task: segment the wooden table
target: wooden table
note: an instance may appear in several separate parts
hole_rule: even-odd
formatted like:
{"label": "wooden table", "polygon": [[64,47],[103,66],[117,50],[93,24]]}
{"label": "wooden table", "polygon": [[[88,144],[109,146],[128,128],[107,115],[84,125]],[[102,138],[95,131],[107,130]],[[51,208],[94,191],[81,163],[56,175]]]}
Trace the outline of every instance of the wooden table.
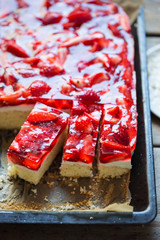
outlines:
{"label": "wooden table", "polygon": [[[11,239],[22,240],[31,238],[33,240],[52,239],[56,240],[69,239],[71,240],[76,239],[78,240],[83,239],[83,240],[88,239],[95,240],[99,239],[104,240],[108,239],[112,240],[116,239],[125,239],[129,240],[134,239],[148,240],[149,239],[156,240],[160,239],[160,160],[159,162],[160,154],[160,120],[153,115],[152,116],[153,142],[154,152],[155,165],[156,185],[157,191],[158,213],[156,219],[151,223],[146,225],[118,226],[108,226],[104,225],[88,226],[84,225],[80,226],[63,225],[16,225],[4,224],[0,225],[0,239],[6,240]],[[148,49],[156,44],[160,43],[160,0],[144,0],[145,11],[146,25],[147,45]]]}

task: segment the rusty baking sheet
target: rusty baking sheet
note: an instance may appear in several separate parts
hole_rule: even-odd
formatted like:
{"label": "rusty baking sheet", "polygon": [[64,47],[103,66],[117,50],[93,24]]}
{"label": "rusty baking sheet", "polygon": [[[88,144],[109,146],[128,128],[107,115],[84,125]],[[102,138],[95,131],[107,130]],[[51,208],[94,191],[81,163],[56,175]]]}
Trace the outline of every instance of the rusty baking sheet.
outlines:
{"label": "rusty baking sheet", "polygon": [[[131,172],[131,176],[130,189],[132,198],[131,203],[133,207],[133,213],[130,207],[124,202],[125,192],[118,190],[123,189],[129,176],[125,175],[120,179],[108,180],[97,180],[96,176],[91,179],[69,179],[60,177],[58,170],[59,165],[53,165],[37,187],[19,179],[15,180],[11,180],[6,177],[7,166],[6,151],[12,140],[16,134],[16,131],[0,131],[1,150],[0,185],[0,223],[10,223],[14,222],[21,223],[54,223],[58,224],[62,223],[77,224],[122,224],[139,223],[143,224],[152,221],[156,215],[156,199],[154,173],[154,165],[152,149],[151,123],[149,101],[146,58],[144,18],[142,7],[136,23],[134,24],[132,33],[135,39],[135,66],[137,78],[137,97],[138,119],[138,134],[137,145],[132,160],[133,168]],[[121,204],[121,210],[124,208],[126,212],[117,212],[107,211],[108,204],[113,207],[109,210],[117,209],[117,202]],[[128,195],[128,202],[130,199],[130,195]],[[59,154],[59,159],[62,157]]]}

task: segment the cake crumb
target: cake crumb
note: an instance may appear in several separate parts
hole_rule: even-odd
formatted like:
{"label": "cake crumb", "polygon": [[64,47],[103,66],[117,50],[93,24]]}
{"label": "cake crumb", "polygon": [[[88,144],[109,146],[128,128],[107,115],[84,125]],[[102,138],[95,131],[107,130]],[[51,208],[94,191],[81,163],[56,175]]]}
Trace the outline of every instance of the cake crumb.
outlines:
{"label": "cake crumb", "polygon": [[71,187],[74,185],[71,183],[69,183],[68,186]]}
{"label": "cake crumb", "polygon": [[46,195],[44,198],[44,201],[48,202],[48,197]]}
{"label": "cake crumb", "polygon": [[79,181],[77,180],[79,179],[75,178],[72,180],[76,183]]}
{"label": "cake crumb", "polygon": [[37,195],[37,189],[31,189],[32,192],[36,195]]}
{"label": "cake crumb", "polygon": [[47,182],[48,187],[51,189],[53,187],[54,183],[55,182]]}
{"label": "cake crumb", "polygon": [[86,192],[86,187],[84,186],[83,188],[81,185],[80,190],[80,194],[85,194]]}

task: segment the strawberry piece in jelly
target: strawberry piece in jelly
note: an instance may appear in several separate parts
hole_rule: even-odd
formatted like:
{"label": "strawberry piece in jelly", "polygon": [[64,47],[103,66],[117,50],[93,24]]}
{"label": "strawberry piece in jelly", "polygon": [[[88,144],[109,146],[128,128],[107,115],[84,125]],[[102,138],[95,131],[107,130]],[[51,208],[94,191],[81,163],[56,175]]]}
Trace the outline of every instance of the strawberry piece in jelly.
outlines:
{"label": "strawberry piece in jelly", "polygon": [[4,75],[4,81],[7,86],[12,85],[10,86],[14,86],[18,79],[16,78],[12,72],[10,74],[9,70],[8,72],[6,68]]}
{"label": "strawberry piece in jelly", "polygon": [[75,129],[82,132],[87,134],[91,134],[93,129],[93,125],[90,119],[87,115],[81,115],[83,116],[78,116],[75,123]]}
{"label": "strawberry piece in jelly", "polygon": [[38,80],[36,81],[35,81],[30,85],[28,89],[31,93],[33,97],[38,97],[42,96],[42,95],[47,93],[49,92],[51,88],[47,83],[43,81]]}
{"label": "strawberry piece in jelly", "polygon": [[47,112],[43,111],[42,112],[32,111],[32,113],[28,116],[27,121],[28,121],[32,123],[36,123],[50,121],[55,121],[58,117],[56,112],[56,114],[52,113],[48,114]]}
{"label": "strawberry piece in jelly", "polygon": [[95,155],[95,147],[93,143],[93,139],[91,135],[87,135],[83,140],[83,146],[80,152],[80,159],[84,162],[88,163],[92,163],[94,159]]}
{"label": "strawberry piece in jelly", "polygon": [[30,6],[23,0],[16,0],[18,5],[18,8],[25,8]]}
{"label": "strawberry piece in jelly", "polygon": [[128,146],[130,141],[128,131],[126,127],[120,126],[118,128],[113,131],[114,135],[114,137],[118,143],[119,143],[123,145]]}
{"label": "strawberry piece in jelly", "polygon": [[59,75],[64,73],[64,69],[60,66],[62,65],[57,64],[49,65],[42,64],[41,66],[40,64],[40,74],[47,77],[52,77],[56,75]]}
{"label": "strawberry piece in jelly", "polygon": [[[84,23],[92,19],[92,17],[90,13],[90,9],[82,7],[76,7],[67,17],[69,21],[69,23],[70,23],[74,24],[69,26],[78,27],[79,27]],[[65,26],[66,28],[66,25]]]}
{"label": "strawberry piece in jelly", "polygon": [[43,24],[43,25],[47,25],[52,24],[59,23],[62,18],[62,15],[60,13],[54,12],[47,12],[43,18],[41,20]]}
{"label": "strawberry piece in jelly", "polygon": [[101,143],[101,146],[100,162],[103,163],[111,162],[117,160],[115,161],[121,160],[121,161],[125,159],[130,159],[131,157],[131,150],[130,146],[125,146],[118,143],[112,141],[106,140]]}
{"label": "strawberry piece in jelly", "polygon": [[22,48],[18,45],[17,44],[15,40],[13,39],[9,40],[8,40],[6,44],[6,50],[14,55],[18,57],[20,57],[24,58],[29,57],[28,55],[23,48]]}
{"label": "strawberry piece in jelly", "polygon": [[131,30],[129,19],[129,17],[125,14],[120,14],[119,17],[119,22],[122,27],[126,32],[130,32]]}
{"label": "strawberry piece in jelly", "polygon": [[78,103],[80,104],[75,105],[77,104],[74,104],[71,110],[72,115],[80,115],[84,113],[85,111],[86,113],[88,109],[86,105],[81,102]]}
{"label": "strawberry piece in jelly", "polygon": [[22,88],[21,88],[12,93],[8,94],[9,95],[3,94],[5,95],[0,96],[0,102],[4,103],[6,105],[15,105],[19,104],[24,103],[26,99],[25,99],[28,95],[27,91],[24,87]]}
{"label": "strawberry piece in jelly", "polygon": [[100,101],[100,97],[99,96],[95,91],[91,90],[88,90],[84,91],[81,93],[77,95],[77,99],[79,99],[83,101],[89,101],[93,103],[94,102],[99,102]]}

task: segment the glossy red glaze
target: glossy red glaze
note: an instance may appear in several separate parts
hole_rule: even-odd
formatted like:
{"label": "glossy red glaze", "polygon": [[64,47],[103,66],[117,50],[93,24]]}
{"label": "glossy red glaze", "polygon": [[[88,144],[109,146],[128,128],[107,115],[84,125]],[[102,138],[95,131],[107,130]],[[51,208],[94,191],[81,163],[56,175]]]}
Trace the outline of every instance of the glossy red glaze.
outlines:
{"label": "glossy red glaze", "polygon": [[95,156],[95,150],[98,134],[99,128],[99,124],[101,117],[102,111],[100,106],[94,104],[90,104],[79,102],[74,102],[69,123],[69,131],[67,140],[64,149],[63,161],[82,162],[89,164],[92,164],[93,161]]}
{"label": "glossy red glaze", "polygon": [[[56,100],[63,99],[70,101],[70,96],[73,100],[78,95],[82,96],[86,92],[91,90],[95,93],[90,96],[96,96],[98,103],[106,103],[109,91],[112,96],[112,103],[116,103],[116,98],[122,96],[118,86],[126,85],[128,89],[132,89],[133,61],[133,46],[128,17],[118,5],[109,1],[77,1],[79,0],[65,1],[43,1],[45,0],[36,1],[12,0],[10,6],[5,6],[5,0],[2,4],[6,10],[0,20],[0,32],[2,33],[0,39],[0,64],[4,71],[4,75],[8,68],[12,69],[12,77],[17,79],[17,83],[20,81],[24,91],[32,88],[32,84],[36,81],[42,81],[50,87],[55,91],[41,91],[42,95],[37,96],[41,99],[35,99],[35,92],[23,96],[23,102],[29,103],[38,101],[42,101],[47,98]],[[9,99],[12,97],[5,89],[5,83],[1,92],[0,101],[0,105],[7,105],[18,104],[22,101],[22,97],[16,93],[13,95],[13,101]],[[13,12],[17,8],[22,8],[17,12]],[[12,88],[15,93],[17,88]],[[11,12],[7,17],[7,12]]]}
{"label": "glossy red glaze", "polygon": [[67,125],[68,121],[68,114],[64,113],[59,110],[52,108],[40,103],[37,103],[25,122],[9,149],[7,155],[9,160],[13,162],[14,164],[18,164],[26,167],[33,170],[38,170],[41,165],[43,161],[50,152],[57,142],[60,135],[65,129]]}
{"label": "glossy red glaze", "polygon": [[108,104],[104,106],[103,113],[102,125],[100,134],[99,153],[99,158],[101,163],[107,163],[120,160],[122,161],[125,160],[130,160],[131,158],[131,154],[135,147],[136,139],[136,134],[137,126],[136,117],[134,114],[136,113],[135,108],[133,105],[131,108],[127,108],[127,107],[123,105],[121,106],[117,106]]}
{"label": "glossy red glaze", "polygon": [[[72,116],[70,122],[70,128],[75,128],[74,133],[80,132],[79,127],[83,124],[84,132],[79,138],[84,137],[84,142],[88,142],[87,147],[92,141],[91,136],[85,138],[85,119],[88,119],[88,109],[85,105],[86,102],[103,105],[108,104],[114,105],[114,108],[107,113],[103,120],[101,132],[102,137],[105,137],[105,153],[110,136],[103,129],[109,125],[111,131],[114,136],[110,141],[122,145],[124,149],[121,154],[120,150],[109,150],[113,155],[117,154],[114,159],[126,159],[131,155],[131,151],[135,148],[137,127],[136,124],[136,101],[134,71],[134,54],[133,39],[130,33],[130,26],[128,17],[122,9],[115,3],[111,1],[93,0],[41,0],[37,1],[27,0],[10,0],[10,5],[5,4],[6,0],[2,0],[2,6],[4,10],[0,12],[0,94],[0,106],[17,105],[21,103],[30,104],[38,101],[52,107],[64,110],[72,110]],[[78,155],[74,158],[74,154],[80,154],[80,151],[74,149],[72,157],[70,153],[66,159],[77,159],[91,163],[93,157],[88,158],[85,153],[86,161],[83,156]],[[113,158],[108,155],[103,154],[105,161],[111,161]],[[126,116],[120,116],[117,107],[125,112]],[[80,101],[78,107],[72,106],[75,100]],[[95,142],[90,144],[92,153],[94,152]],[[84,115],[82,119],[78,120],[80,114]],[[65,151],[67,151],[68,145],[65,145]],[[117,127],[116,133],[112,128]],[[72,121],[77,123],[75,127]],[[84,153],[89,152],[85,148]],[[124,126],[125,120],[128,123]],[[77,142],[72,139],[70,142]],[[95,120],[92,117],[91,122]],[[18,7],[19,11],[15,11]],[[130,146],[130,154],[128,149]]]}

